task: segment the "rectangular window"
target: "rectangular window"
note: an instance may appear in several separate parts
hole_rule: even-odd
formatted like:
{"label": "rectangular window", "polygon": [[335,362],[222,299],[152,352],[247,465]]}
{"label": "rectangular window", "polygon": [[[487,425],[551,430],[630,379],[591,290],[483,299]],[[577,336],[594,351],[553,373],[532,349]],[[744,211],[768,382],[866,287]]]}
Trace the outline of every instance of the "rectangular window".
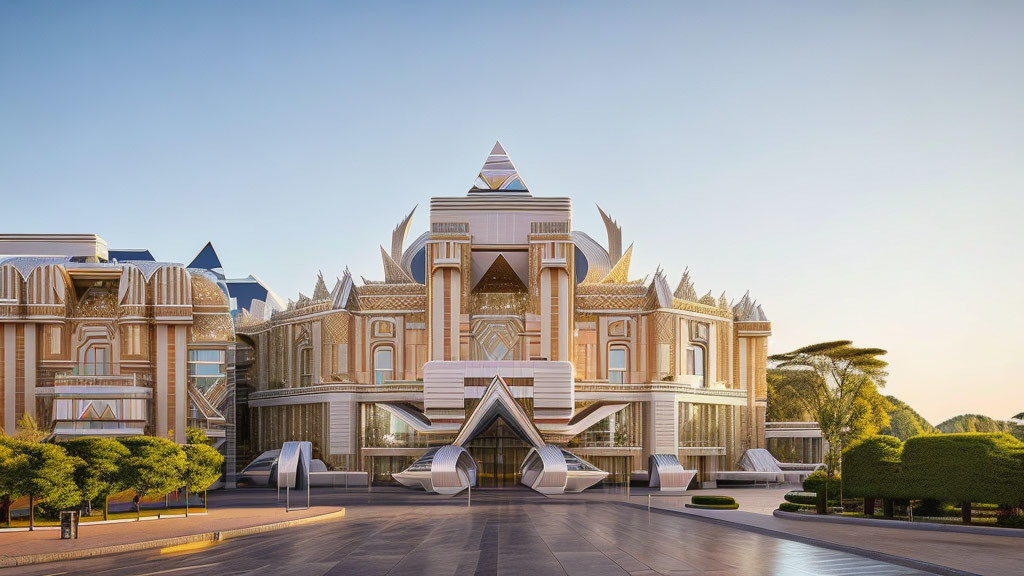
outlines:
{"label": "rectangular window", "polygon": [[308,386],[312,385],[313,376],[312,361],[312,350],[308,348],[301,350],[301,361],[300,359],[301,367],[301,386]]}
{"label": "rectangular window", "polygon": [[62,330],[60,326],[49,326],[49,351],[50,355],[60,355],[62,350],[61,339],[62,341]]}
{"label": "rectangular window", "polygon": [[621,384],[626,382],[627,362],[626,348],[622,347],[613,347],[609,350],[608,361],[608,377],[609,383]]}
{"label": "rectangular window", "polygon": [[188,350],[188,376],[191,383],[200,391],[205,393],[212,388],[224,382],[226,377],[225,354],[224,350],[206,349]]}
{"label": "rectangular window", "polygon": [[374,363],[374,384],[383,384],[385,381],[393,379],[393,350],[389,347],[381,347],[376,349]]}
{"label": "rectangular window", "polygon": [[705,373],[705,351],[703,347],[697,346],[692,346],[687,349],[687,373],[691,375],[699,376],[701,381],[699,385],[702,387],[706,386]]}

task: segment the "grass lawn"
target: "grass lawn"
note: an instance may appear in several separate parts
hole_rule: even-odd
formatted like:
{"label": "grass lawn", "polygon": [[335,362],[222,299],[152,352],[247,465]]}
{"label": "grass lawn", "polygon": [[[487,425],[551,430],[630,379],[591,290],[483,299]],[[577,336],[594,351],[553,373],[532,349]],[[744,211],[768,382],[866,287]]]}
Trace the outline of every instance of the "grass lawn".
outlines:
{"label": "grass lawn", "polygon": [[[165,509],[144,509],[140,512],[142,517],[155,517],[161,515],[185,515],[185,507],[172,507]],[[10,525],[5,522],[0,522],[0,528],[27,528],[29,524],[28,517],[20,516],[12,521]],[[137,514],[133,511],[119,511],[108,514],[108,520],[135,519]],[[104,520],[102,511],[94,511],[93,516],[81,517],[80,524],[85,524]],[[60,526],[59,520],[43,520],[37,516],[35,524],[37,527],[54,526]],[[189,506],[189,514],[208,512],[206,508],[199,506]]]}

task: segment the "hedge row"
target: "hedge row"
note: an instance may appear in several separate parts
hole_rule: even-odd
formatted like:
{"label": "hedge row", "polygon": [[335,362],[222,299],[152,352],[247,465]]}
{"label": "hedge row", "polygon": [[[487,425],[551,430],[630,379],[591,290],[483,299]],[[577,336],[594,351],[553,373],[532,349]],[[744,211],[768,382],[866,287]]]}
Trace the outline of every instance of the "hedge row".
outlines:
{"label": "hedge row", "polygon": [[931,499],[956,502],[980,502],[1012,506],[1024,505],[1024,443],[1007,433],[961,433],[910,437],[904,444],[894,437],[876,436],[867,438],[850,446],[843,453],[844,496],[893,499]]}

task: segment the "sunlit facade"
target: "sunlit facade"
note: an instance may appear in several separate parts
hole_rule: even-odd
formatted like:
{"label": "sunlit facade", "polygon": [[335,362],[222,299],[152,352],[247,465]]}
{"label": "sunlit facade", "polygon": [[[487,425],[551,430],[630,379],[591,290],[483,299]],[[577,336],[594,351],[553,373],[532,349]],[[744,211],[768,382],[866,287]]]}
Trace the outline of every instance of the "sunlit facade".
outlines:
{"label": "sunlit facade", "polygon": [[[321,275],[309,297],[301,293],[282,310],[258,317],[240,309],[235,325],[239,340],[239,381],[244,381],[248,426],[239,432],[250,455],[279,447],[286,440],[312,440],[316,457],[335,468],[368,471],[376,482],[388,481],[430,450],[456,442],[496,376],[519,407],[462,440],[478,466],[477,485],[500,488],[521,482],[521,464],[538,442],[565,450],[566,463],[576,456],[608,474],[607,483],[645,475],[650,454],[674,454],[706,484],[716,470],[734,469],[744,449],[765,446],[766,344],[772,328],[760,307],[748,294],[731,303],[725,296],[698,295],[686,271],[673,291],[664,270],[637,277],[629,267],[634,247],[624,245],[621,227],[603,211],[605,244],[574,228],[570,198],[534,196],[499,143],[467,195],[431,199],[428,231],[407,243],[415,208],[390,233],[390,249],[380,248],[384,279],[356,281],[347,269],[330,289]],[[522,423],[508,422],[525,416],[540,439],[531,445]]]}
{"label": "sunlit facade", "polygon": [[[201,428],[227,457],[228,483],[234,476],[234,332],[227,288],[211,271],[175,263],[154,261],[147,251],[110,251],[96,235],[0,235],[0,428],[13,434],[26,414],[36,421],[39,427],[57,440],[83,436],[126,436],[146,434],[167,437],[184,444],[187,427]],[[110,252],[139,260],[116,261]]]}

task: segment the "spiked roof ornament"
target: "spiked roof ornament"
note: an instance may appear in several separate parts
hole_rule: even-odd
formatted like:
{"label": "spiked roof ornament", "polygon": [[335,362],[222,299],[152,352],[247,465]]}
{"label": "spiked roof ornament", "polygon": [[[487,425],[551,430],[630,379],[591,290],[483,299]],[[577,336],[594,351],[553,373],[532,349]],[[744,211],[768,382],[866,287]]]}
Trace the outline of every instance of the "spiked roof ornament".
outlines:
{"label": "spiked roof ornament", "polygon": [[684,300],[696,302],[697,300],[697,295],[687,266],[674,293],[674,297]]}
{"label": "spiked roof ornament", "polygon": [[417,204],[410,212],[394,229],[392,235],[391,256],[394,261],[401,262],[404,246],[412,219],[418,205]]}
{"label": "spiked roof ornament", "polygon": [[520,195],[530,195],[528,188],[505,150],[497,140],[469,193],[473,194],[498,191]]}
{"label": "spiked roof ornament", "polygon": [[625,284],[629,283],[628,277],[633,245],[631,244],[609,273],[601,280],[600,284]]}
{"label": "spiked roof ornament", "polygon": [[322,272],[323,271],[318,271],[318,278],[312,296],[312,300],[317,301],[321,301],[330,298],[330,294],[327,289]]}
{"label": "spiked roof ornament", "polygon": [[716,306],[716,300],[713,296],[710,289],[706,294],[699,299],[698,302],[709,306]]}
{"label": "spiked roof ornament", "polygon": [[604,223],[606,229],[608,240],[608,253],[611,266],[615,266],[623,254],[622,249],[622,233],[621,226],[598,206],[597,207]]}
{"label": "spiked roof ornament", "polygon": [[385,283],[391,284],[394,283],[415,283],[415,281],[388,253],[383,246],[380,247],[385,273]]}

